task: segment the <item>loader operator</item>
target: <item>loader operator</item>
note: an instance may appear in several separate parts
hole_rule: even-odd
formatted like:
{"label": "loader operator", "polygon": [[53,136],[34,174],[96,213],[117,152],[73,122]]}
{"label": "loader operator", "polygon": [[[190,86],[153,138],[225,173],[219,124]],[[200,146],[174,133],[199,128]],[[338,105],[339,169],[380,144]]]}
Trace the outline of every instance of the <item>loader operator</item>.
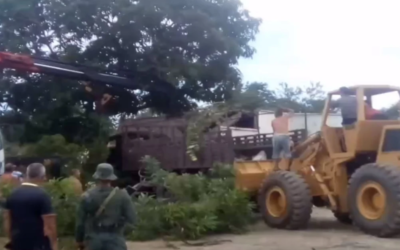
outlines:
{"label": "loader operator", "polygon": [[383,112],[379,110],[373,109],[369,103],[367,102],[365,102],[365,118],[368,120],[389,120],[390,118],[388,115]]}
{"label": "loader operator", "polygon": [[[289,133],[289,119],[293,114],[293,110],[285,108],[278,108],[275,113],[275,119],[271,123],[274,135],[273,136],[273,150],[272,157],[275,162],[275,169],[278,169],[278,165],[281,158],[287,159],[291,159],[291,154],[290,147],[291,139]],[[287,114],[283,114],[283,112],[288,112]]]}
{"label": "loader operator", "polygon": [[356,122],[357,120],[357,98],[353,95],[352,94],[351,90],[346,87],[341,87],[339,90],[341,96],[338,100],[334,101],[333,101],[331,105],[332,109],[340,108],[342,117],[342,125],[350,125]]}

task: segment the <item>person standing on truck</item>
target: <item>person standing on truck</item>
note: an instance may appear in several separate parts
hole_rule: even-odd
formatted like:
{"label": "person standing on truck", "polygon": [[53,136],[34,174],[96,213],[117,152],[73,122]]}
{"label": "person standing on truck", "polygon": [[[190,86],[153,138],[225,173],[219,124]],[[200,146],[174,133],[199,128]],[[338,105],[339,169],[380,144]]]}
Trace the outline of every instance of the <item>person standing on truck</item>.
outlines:
{"label": "person standing on truck", "polygon": [[127,248],[123,232],[125,225],[133,225],[134,221],[134,206],[131,198],[126,191],[111,187],[111,182],[117,179],[114,173],[113,166],[107,163],[103,163],[98,165],[94,174],[93,178],[97,181],[97,185],[83,194],[78,209],[76,224],[75,238],[78,249],[103,250],[107,250],[111,249],[118,250],[126,250]]}
{"label": "person standing on truck", "polygon": [[[275,162],[275,169],[278,169],[279,162],[281,158],[287,159],[291,159],[291,152],[290,147],[291,139],[289,133],[289,120],[293,115],[293,110],[285,108],[278,108],[275,113],[275,119],[271,123],[273,131],[273,149],[272,158]],[[289,112],[285,115],[284,112]]]}
{"label": "person standing on truck", "polygon": [[356,97],[349,88],[345,87],[341,87],[339,90],[340,94],[340,98],[336,101],[332,101],[331,106],[332,110],[333,109],[339,108],[341,110],[342,120],[342,125],[349,125],[354,124],[357,120],[357,99]]}

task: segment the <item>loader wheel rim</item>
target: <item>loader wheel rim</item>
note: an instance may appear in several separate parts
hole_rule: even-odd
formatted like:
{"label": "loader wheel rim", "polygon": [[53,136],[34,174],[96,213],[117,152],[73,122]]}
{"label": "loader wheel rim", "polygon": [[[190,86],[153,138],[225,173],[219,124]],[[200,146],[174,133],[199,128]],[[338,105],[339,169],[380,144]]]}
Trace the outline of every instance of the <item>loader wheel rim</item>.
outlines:
{"label": "loader wheel rim", "polygon": [[286,214],[287,206],[287,201],[285,193],[283,189],[279,187],[275,187],[268,191],[266,199],[266,207],[269,214],[274,217],[279,218]]}
{"label": "loader wheel rim", "polygon": [[383,187],[379,184],[375,182],[370,182],[361,186],[358,192],[357,197],[357,205],[359,211],[363,217],[369,220],[378,220],[384,215],[386,207],[386,193]]}

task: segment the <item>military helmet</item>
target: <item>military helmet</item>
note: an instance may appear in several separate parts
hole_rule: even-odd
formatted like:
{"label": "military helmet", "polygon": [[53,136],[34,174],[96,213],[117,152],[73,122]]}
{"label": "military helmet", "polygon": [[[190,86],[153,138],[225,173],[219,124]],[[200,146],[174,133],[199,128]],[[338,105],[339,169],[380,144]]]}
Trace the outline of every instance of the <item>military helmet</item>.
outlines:
{"label": "military helmet", "polygon": [[117,177],[114,173],[114,169],[112,165],[107,163],[102,163],[97,166],[96,171],[93,176],[94,179],[99,180],[107,180],[112,181],[117,179]]}

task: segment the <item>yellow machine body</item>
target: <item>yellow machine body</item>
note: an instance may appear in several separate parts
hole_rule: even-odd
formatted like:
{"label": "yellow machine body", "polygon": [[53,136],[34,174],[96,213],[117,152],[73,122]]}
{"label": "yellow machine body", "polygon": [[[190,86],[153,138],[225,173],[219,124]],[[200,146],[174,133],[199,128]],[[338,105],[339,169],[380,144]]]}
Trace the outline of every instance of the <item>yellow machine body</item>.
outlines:
{"label": "yellow machine body", "polygon": [[[366,220],[374,217],[382,219],[385,214],[381,211],[392,211],[387,207],[390,194],[386,182],[379,183],[379,173],[374,176],[374,168],[383,168],[382,176],[386,173],[391,174],[397,167],[400,181],[400,120],[383,119],[367,120],[365,114],[365,103],[371,103],[372,96],[389,92],[395,92],[400,93],[400,87],[380,86],[357,86],[348,88],[357,99],[357,121],[350,126],[338,127],[331,127],[327,125],[327,118],[331,109],[332,97],[339,94],[340,90],[329,93],[322,116],[321,129],[320,133],[313,135],[295,147],[292,151],[294,158],[286,162],[281,162],[279,166],[281,178],[274,170],[274,161],[270,160],[260,161],[249,161],[235,162],[236,178],[236,187],[252,194],[259,194],[259,206],[264,207],[267,224],[278,227],[285,227],[277,222],[279,217],[272,220],[274,201],[271,196],[278,197],[279,192],[272,188],[270,178],[278,178],[276,182],[282,181],[286,178],[292,178],[293,173],[305,183],[314,205],[325,206],[331,209],[335,215],[348,215],[353,212],[361,215],[362,219]],[[352,175],[357,182],[370,178],[366,183],[354,184],[354,197],[350,197]],[[286,191],[285,195],[281,195],[286,202],[275,199],[285,205],[290,194]],[[361,229],[368,233],[382,236],[371,229]],[[290,212],[283,209],[282,216],[286,216]],[[358,202],[355,206],[348,203],[353,200]],[[284,177],[283,171],[292,173]],[[376,216],[372,215],[376,209]],[[361,171],[360,167],[367,169]],[[398,188],[400,193],[400,184]]]}

